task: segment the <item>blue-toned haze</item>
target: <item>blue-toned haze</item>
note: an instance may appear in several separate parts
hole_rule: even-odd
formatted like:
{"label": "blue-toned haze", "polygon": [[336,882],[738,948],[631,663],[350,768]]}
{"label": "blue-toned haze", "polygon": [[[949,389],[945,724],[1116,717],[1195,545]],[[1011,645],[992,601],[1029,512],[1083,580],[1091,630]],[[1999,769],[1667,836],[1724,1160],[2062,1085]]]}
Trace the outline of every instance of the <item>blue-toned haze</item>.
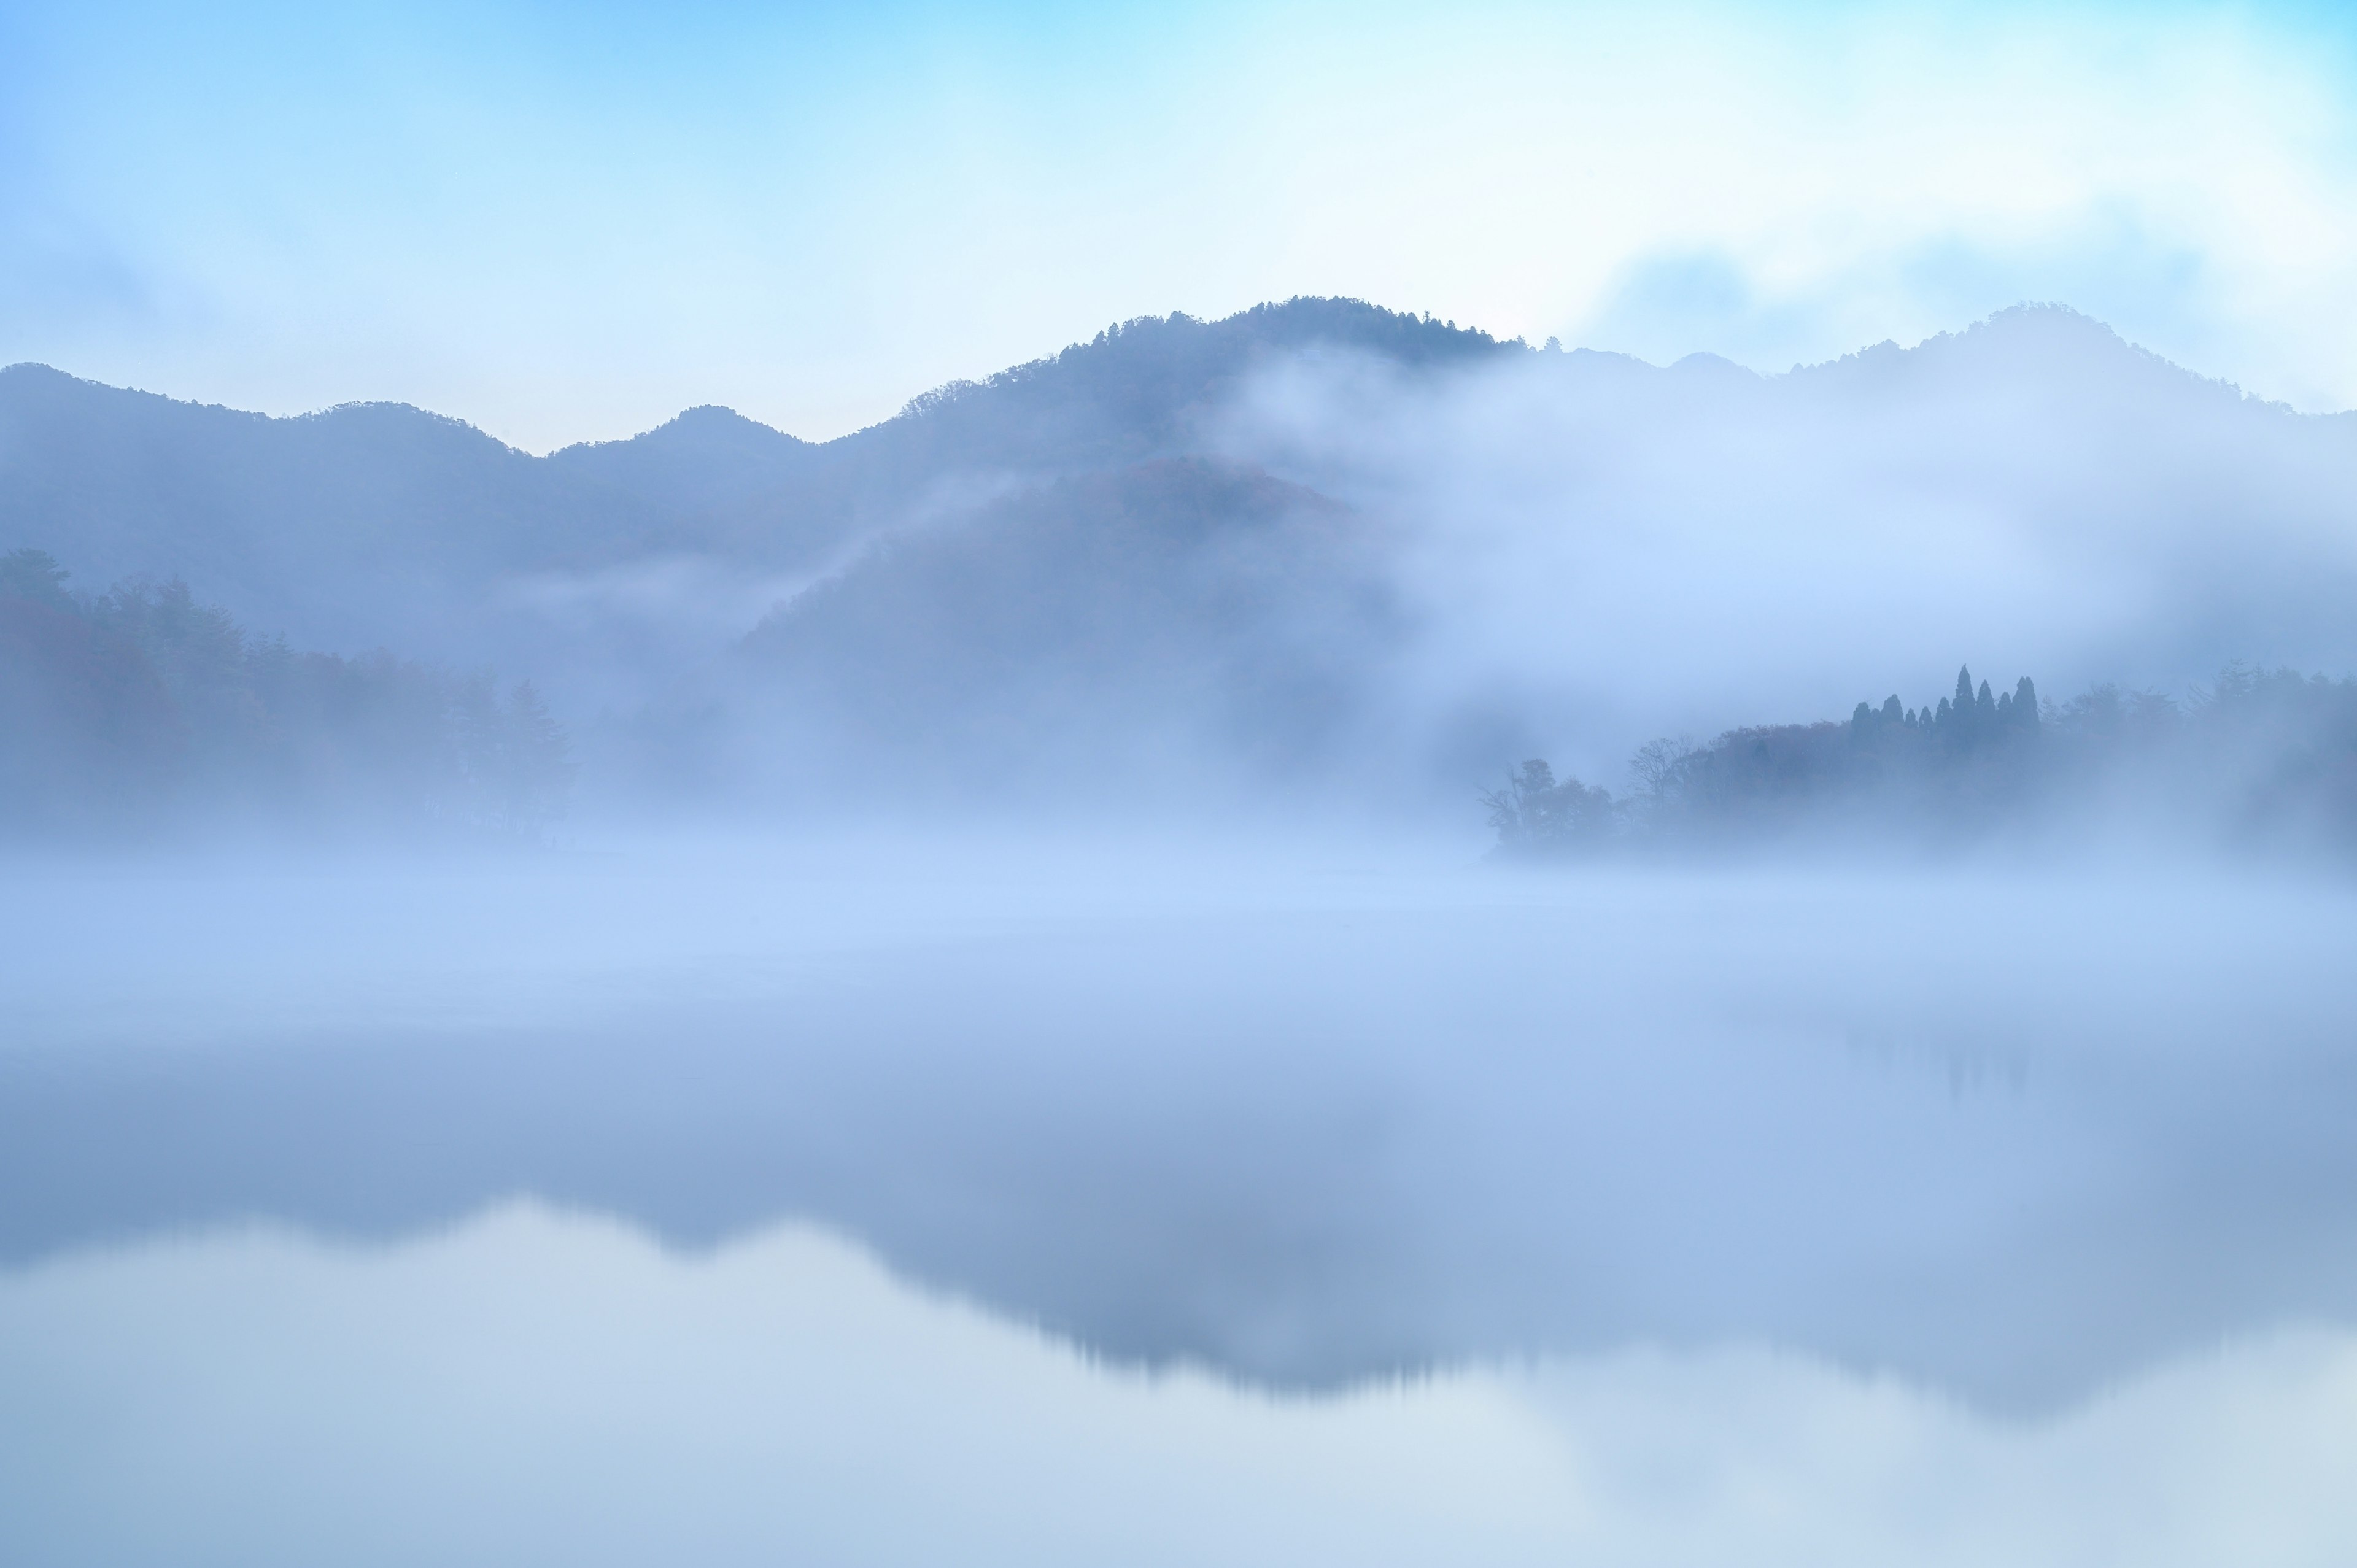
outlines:
{"label": "blue-toned haze", "polygon": [[2352,1564],[2357,1543],[2357,26],[2293,5],[1068,5],[0,1],[0,1564],[1202,1563]]}
{"label": "blue-toned haze", "polygon": [[0,362],[36,360],[97,380],[285,413],[355,399],[399,399],[461,416],[531,450],[647,429],[686,405],[716,401],[808,437],[869,424],[925,388],[1031,358],[1140,313],[1216,315],[1291,294],[1345,294],[1490,328],[1665,359],[1707,349],[1766,371],[1958,327],[2021,298],[2067,302],[2175,360],[2309,410],[2357,402],[2357,61],[2347,26],[2320,8],[1572,6],[1066,8],[16,4],[0,8]]}

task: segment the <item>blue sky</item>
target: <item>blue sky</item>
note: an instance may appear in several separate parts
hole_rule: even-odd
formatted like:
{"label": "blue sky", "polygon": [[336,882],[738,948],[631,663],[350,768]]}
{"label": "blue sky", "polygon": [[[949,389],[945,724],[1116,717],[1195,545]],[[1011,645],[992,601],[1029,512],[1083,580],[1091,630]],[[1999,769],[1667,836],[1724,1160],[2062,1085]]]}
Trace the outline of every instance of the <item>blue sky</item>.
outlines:
{"label": "blue sky", "polygon": [[2319,8],[1458,5],[1006,6],[58,5],[0,0],[0,361],[40,360],[91,378],[278,413],[387,397],[453,413],[530,449],[635,432],[692,403],[719,401],[806,436],[855,429],[947,378],[987,373],[1140,313],[1219,314],[1293,293],[1344,293],[1491,328],[1667,359],[1706,349],[1766,370],[1957,327],[2020,298],[2069,302],[2174,359],[2307,409],[2357,406],[2357,58],[2347,26]]}

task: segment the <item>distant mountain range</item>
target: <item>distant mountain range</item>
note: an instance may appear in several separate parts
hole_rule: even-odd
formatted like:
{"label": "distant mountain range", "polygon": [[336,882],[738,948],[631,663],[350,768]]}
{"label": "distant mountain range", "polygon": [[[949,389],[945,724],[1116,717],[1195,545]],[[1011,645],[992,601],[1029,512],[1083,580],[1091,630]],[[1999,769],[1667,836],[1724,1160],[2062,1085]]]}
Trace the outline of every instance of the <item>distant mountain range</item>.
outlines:
{"label": "distant mountain range", "polygon": [[[46,548],[94,587],[131,575],[176,576],[254,626],[339,653],[382,645],[445,658],[530,660],[542,640],[567,641],[560,610],[630,569],[696,562],[699,592],[714,578],[786,585],[829,564],[848,544],[987,491],[1188,453],[1191,417],[1270,356],[1341,344],[1413,363],[1449,362],[1507,351],[1486,336],[1347,302],[1303,300],[1207,325],[1178,317],[1135,322],[1054,358],[919,397],[898,418],[828,443],[809,444],[716,407],[694,408],[644,435],[532,457],[460,422],[401,404],[354,403],[300,417],[275,418],[102,386],[36,364],[0,369],[0,545]],[[741,634],[767,606],[767,598],[732,622]],[[612,591],[617,614],[633,613],[626,586]]]}
{"label": "distant mountain range", "polygon": [[[0,546],[46,549],[91,589],[130,576],[177,577],[258,631],[341,654],[373,650],[535,678],[558,711],[582,722],[602,710],[670,767],[826,785],[930,758],[978,787],[1105,759],[1158,771],[1212,749],[1264,770],[1352,764],[1379,748],[1450,779],[1587,725],[1615,746],[1629,707],[1743,721],[1846,702],[1861,646],[1878,669],[1907,666],[1889,644],[1928,613],[1920,657],[1947,670],[1959,651],[2067,672],[2104,655],[2173,675],[2223,656],[2357,664],[2336,596],[2356,584],[2357,421],[2300,416],[2175,368],[2070,312],[2025,307],[1965,332],[1766,378],[1704,356],[1660,369],[1616,355],[1548,350],[1351,301],[1298,299],[1214,322],[1143,317],[1034,363],[926,394],[882,424],[815,445],[707,406],[631,439],[527,456],[457,420],[387,403],[278,419],[96,385],[38,365],[0,370]],[[1658,696],[1629,677],[1688,616],[1724,635],[1728,679]],[[1821,593],[1859,613],[1816,659]],[[1972,628],[2025,643],[1985,653]]]}

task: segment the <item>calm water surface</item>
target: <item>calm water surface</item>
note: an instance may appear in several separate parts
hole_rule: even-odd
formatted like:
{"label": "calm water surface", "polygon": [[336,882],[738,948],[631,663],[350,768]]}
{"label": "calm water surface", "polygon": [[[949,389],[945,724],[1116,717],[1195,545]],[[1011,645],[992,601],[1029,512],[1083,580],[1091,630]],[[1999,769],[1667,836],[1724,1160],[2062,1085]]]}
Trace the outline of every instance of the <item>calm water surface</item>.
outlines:
{"label": "calm water surface", "polygon": [[770,847],[673,847],[495,866],[19,868],[11,875],[0,1074],[0,1561],[17,1563],[2347,1562],[2357,1547],[2357,898],[2334,886],[2194,875],[1504,875],[1064,852],[899,860]]}

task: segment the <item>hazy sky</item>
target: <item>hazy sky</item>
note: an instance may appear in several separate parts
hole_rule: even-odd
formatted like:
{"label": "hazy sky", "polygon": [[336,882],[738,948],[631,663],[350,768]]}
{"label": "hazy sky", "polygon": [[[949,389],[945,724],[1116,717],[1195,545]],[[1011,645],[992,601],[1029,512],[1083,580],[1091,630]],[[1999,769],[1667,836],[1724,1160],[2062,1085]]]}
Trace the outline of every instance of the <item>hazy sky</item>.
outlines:
{"label": "hazy sky", "polygon": [[1669,358],[1706,348],[1766,370],[1958,326],[2021,298],[2070,302],[2175,360],[2309,409],[2357,405],[2357,29],[2321,6],[1339,5],[1058,6],[455,4],[64,4],[0,0],[0,362],[36,359],[91,378],[278,413],[384,397],[454,413],[531,449],[643,429],[688,404],[718,401],[804,435],[828,436],[888,414],[918,390],[1030,358],[1139,313],[1222,314],[1265,298],[1335,292],[1513,333]]}

